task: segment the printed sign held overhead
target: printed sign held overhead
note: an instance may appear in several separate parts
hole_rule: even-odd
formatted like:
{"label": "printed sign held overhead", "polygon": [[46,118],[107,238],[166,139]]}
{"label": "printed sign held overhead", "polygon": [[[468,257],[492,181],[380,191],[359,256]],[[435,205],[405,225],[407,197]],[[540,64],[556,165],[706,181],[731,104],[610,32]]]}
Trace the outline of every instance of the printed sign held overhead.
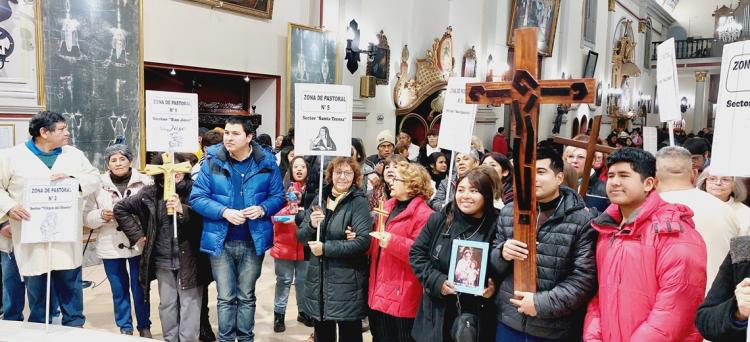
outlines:
{"label": "printed sign held overhead", "polygon": [[153,91],[146,91],[146,151],[183,152],[190,153],[198,150],[198,95],[194,93],[184,93]]}
{"label": "printed sign held overhead", "polygon": [[300,155],[351,156],[353,94],[352,86],[338,85],[296,83],[295,88],[295,154]]}

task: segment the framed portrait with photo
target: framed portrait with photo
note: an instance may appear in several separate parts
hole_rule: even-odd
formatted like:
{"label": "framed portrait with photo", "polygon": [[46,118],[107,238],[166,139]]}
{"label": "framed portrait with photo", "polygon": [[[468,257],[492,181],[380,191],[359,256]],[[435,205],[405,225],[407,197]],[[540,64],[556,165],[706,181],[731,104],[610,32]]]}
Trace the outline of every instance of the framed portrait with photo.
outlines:
{"label": "framed portrait with photo", "polygon": [[507,41],[509,46],[514,46],[514,30],[519,28],[528,27],[534,27],[538,28],[538,32],[537,45],[539,54],[548,57],[552,56],[554,44],[557,22],[560,6],[560,0],[513,0],[511,6],[511,17]]}
{"label": "framed portrait with photo", "polygon": [[482,242],[463,240],[454,240],[452,245],[451,252],[450,268],[448,276],[450,281],[454,284],[455,291],[465,293],[477,295],[482,295],[485,288],[485,281],[487,273],[487,262],[489,250],[489,244],[486,242]]}

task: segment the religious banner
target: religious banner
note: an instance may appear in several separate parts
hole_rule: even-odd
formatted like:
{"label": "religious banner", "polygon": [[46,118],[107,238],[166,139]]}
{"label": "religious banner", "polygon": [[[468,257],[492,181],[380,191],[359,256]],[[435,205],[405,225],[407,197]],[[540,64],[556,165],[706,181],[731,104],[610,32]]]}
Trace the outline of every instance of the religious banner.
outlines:
{"label": "religious banner", "polygon": [[198,150],[198,95],[194,93],[185,93],[154,91],[146,91],[146,151],[155,151],[184,152],[190,153]]}
{"label": "religious banner", "polygon": [[295,155],[351,156],[353,96],[352,86],[320,84],[311,84],[297,83],[295,87]]}
{"label": "religious banner", "polygon": [[466,104],[466,84],[470,82],[478,82],[477,78],[460,78],[450,78],[446,89],[443,112],[441,120],[441,127],[447,128],[439,130],[438,147],[456,152],[465,153],[469,153],[471,149],[471,139],[473,132],[477,110],[477,104]]}
{"label": "religious banner", "polygon": [[66,178],[58,181],[52,181],[48,179],[30,179],[26,181],[24,192],[24,206],[30,214],[31,220],[22,220],[21,243],[73,242],[79,240],[77,230],[80,230],[79,191],[79,182],[72,178]]}
{"label": "religious banner", "polygon": [[712,173],[725,176],[739,176],[746,177],[750,176],[750,158],[747,158],[747,147],[750,142],[750,94],[750,40],[736,43],[725,45],[723,52],[714,135],[711,163]]}
{"label": "religious banner", "polygon": [[682,120],[681,113],[679,106],[678,92],[679,90],[676,65],[674,39],[671,38],[657,46],[657,99],[660,110],[660,118],[662,122]]}

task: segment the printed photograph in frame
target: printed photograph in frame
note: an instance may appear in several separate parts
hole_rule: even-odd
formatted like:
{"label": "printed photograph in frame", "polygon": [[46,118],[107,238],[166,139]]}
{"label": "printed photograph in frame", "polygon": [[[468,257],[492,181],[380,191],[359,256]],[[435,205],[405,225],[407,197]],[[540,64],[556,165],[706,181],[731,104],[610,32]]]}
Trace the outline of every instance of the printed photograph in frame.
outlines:
{"label": "printed photograph in frame", "polygon": [[338,59],[336,38],[333,32],[297,24],[289,23],[288,28],[286,94],[286,129],[293,126],[295,96],[294,95],[295,84],[300,83],[331,84],[336,84],[339,76],[338,71]]}
{"label": "printed photograph in frame", "polygon": [[454,285],[455,291],[465,293],[477,295],[482,295],[485,287],[485,281],[487,274],[487,261],[489,250],[489,244],[485,242],[481,242],[464,240],[454,240],[451,249],[450,269],[449,270],[448,278]]}
{"label": "printed photograph in frame", "polygon": [[219,8],[230,11],[267,19],[272,19],[273,7],[273,0],[189,0],[192,1],[208,5],[214,8]]}
{"label": "printed photograph in frame", "polygon": [[552,56],[560,5],[560,0],[513,0],[511,6],[511,15],[507,41],[509,46],[514,46],[514,30],[518,28],[529,27],[539,27],[537,45],[539,54],[548,57]]}

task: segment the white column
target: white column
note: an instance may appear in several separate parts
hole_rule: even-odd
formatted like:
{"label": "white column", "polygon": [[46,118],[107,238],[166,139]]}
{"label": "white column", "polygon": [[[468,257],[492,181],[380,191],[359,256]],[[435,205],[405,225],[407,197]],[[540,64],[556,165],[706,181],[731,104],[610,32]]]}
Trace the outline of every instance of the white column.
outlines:
{"label": "white column", "polygon": [[692,125],[692,130],[695,134],[702,129],[707,126],[707,121],[705,109],[705,83],[707,75],[707,71],[699,71],[695,72],[696,84],[694,100],[694,105]]}

